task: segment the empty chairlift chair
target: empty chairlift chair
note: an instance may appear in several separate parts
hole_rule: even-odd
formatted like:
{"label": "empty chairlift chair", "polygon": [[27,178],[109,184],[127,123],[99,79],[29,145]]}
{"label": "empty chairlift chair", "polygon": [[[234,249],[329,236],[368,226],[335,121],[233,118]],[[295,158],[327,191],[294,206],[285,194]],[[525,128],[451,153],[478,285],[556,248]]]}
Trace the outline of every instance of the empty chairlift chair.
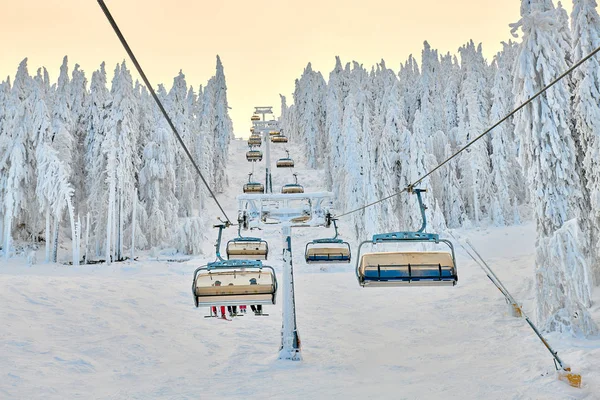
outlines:
{"label": "empty chairlift chair", "polygon": [[260,135],[254,134],[252,134],[248,140],[248,145],[252,147],[253,146],[261,146],[262,142]]}
{"label": "empty chairlift chair", "polygon": [[[370,241],[365,241],[360,244],[358,251],[358,258],[356,266],[356,274],[360,285],[364,287],[410,286],[455,286],[458,280],[456,261],[453,245],[450,241],[439,238],[439,234],[425,233],[426,224],[425,209],[421,196],[422,189],[409,188],[417,196],[423,222],[419,231],[397,232],[374,235]],[[380,252],[366,253],[361,256],[361,249],[365,244],[382,245],[388,243],[426,243],[438,245],[441,243],[448,247],[449,251],[416,251],[394,252]]]}
{"label": "empty chairlift chair", "polygon": [[243,222],[239,221],[238,228],[238,237],[229,241],[228,242],[226,248],[227,258],[230,260],[236,259],[253,260],[267,260],[268,256],[268,244],[266,241],[259,238],[249,237],[243,237],[240,230]]}
{"label": "empty chairlift chair", "polygon": [[217,261],[195,269],[192,286],[192,291],[196,307],[251,305],[271,305],[276,303],[277,281],[273,267],[263,265],[261,261],[249,260],[223,260],[220,255],[219,250],[222,232],[226,225],[218,225],[219,233],[217,244]]}
{"label": "empty chairlift chair", "polygon": [[246,152],[246,155],[247,161],[251,162],[255,162],[263,160],[262,159],[262,151],[258,150],[250,150]]}
{"label": "empty chairlift chair", "polygon": [[265,190],[263,184],[259,182],[253,182],[251,178],[253,174],[251,173],[250,172],[248,183],[244,184],[243,188],[243,192],[249,194],[254,194],[258,193],[260,194],[264,194]]}
{"label": "empty chairlift chair", "polygon": [[335,230],[335,236],[332,238],[317,239],[307,243],[305,251],[305,259],[307,264],[332,263],[350,263],[351,259],[351,251],[349,243],[338,238],[338,231],[336,219],[332,219],[328,214],[327,219],[333,222]]}
{"label": "empty chairlift chair", "polygon": [[276,136],[271,136],[271,142],[274,143],[288,143],[288,139],[286,136],[280,135],[274,135]]}
{"label": "empty chairlift chair", "polygon": [[260,116],[255,114],[251,116],[251,121],[260,121]]}
{"label": "empty chairlift chair", "polygon": [[302,185],[298,184],[297,175],[298,174],[294,174],[295,182],[296,183],[288,184],[284,185],[281,190],[281,194],[285,194],[304,193],[304,188]]}
{"label": "empty chairlift chair", "polygon": [[269,135],[271,136],[275,136],[280,135],[280,132],[276,130],[271,130],[270,132],[269,130]]}
{"label": "empty chairlift chair", "polygon": [[289,151],[286,150],[287,156],[286,158],[282,158],[277,161],[276,163],[276,167],[279,168],[293,168],[294,166],[294,161],[289,156]]}

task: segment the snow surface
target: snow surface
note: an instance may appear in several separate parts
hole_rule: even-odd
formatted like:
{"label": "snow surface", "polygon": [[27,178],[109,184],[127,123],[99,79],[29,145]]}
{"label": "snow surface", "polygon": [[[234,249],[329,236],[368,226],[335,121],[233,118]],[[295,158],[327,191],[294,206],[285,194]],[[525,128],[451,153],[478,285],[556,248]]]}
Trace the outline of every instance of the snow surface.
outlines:
{"label": "snow surface", "polygon": [[[295,229],[293,237],[297,318],[303,352],[303,362],[278,361],[281,324],[281,296],[277,305],[265,308],[270,317],[255,317],[250,314],[230,322],[203,317],[208,310],[194,308],[191,290],[193,269],[214,258],[211,252],[215,231],[204,246],[207,255],[183,262],[168,261],[170,255],[141,255],[141,261],[73,267],[56,264],[40,264],[28,267],[26,257],[0,261],[0,377],[0,398],[34,398],[57,399],[97,398],[240,399],[256,398],[507,399],[600,399],[600,340],[585,340],[554,334],[547,337],[562,358],[583,376],[584,389],[575,389],[556,379],[551,356],[522,320],[510,317],[503,297],[462,250],[458,248],[459,284],[453,288],[359,288],[354,273],[354,264],[325,267],[304,264],[302,251],[307,240],[332,234],[324,229]],[[535,227],[531,222],[521,226],[454,231],[463,238],[469,238],[528,313],[533,315]],[[245,160],[245,141],[232,141],[228,174],[230,187],[220,196],[231,219],[236,217],[236,199],[251,167]],[[262,232],[272,250],[268,261],[281,273],[282,236],[275,230]],[[323,171],[296,169],[301,184],[311,191],[322,190]],[[274,191],[292,180],[291,170],[274,170]],[[597,289],[591,311],[596,321],[600,321],[600,297]],[[291,155],[299,166],[305,165],[298,148],[290,144]],[[274,146],[272,163],[285,154],[282,146]],[[256,171],[262,181],[264,161]],[[235,231],[230,228],[225,238],[235,237]],[[341,234],[346,232],[341,219]]]}

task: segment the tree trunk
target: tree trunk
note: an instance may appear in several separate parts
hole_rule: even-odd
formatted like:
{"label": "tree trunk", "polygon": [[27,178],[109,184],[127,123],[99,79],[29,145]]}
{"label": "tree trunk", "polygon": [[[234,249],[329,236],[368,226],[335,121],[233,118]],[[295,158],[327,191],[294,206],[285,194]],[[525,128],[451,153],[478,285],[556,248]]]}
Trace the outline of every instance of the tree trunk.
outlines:
{"label": "tree trunk", "polygon": [[137,207],[138,195],[137,190],[134,190],[133,201],[132,222],[131,244],[131,260],[133,261],[135,257],[135,245],[136,223],[136,211]]}
{"label": "tree trunk", "polygon": [[88,211],[86,218],[86,224],[85,239],[84,258],[85,262],[83,263],[88,264],[88,251],[89,239],[90,219],[90,214]]}
{"label": "tree trunk", "polygon": [[62,211],[58,211],[56,215],[55,216],[53,232],[53,246],[51,259],[55,264],[57,261],[58,242],[59,230],[59,222],[61,219]]}
{"label": "tree trunk", "polygon": [[47,206],[46,211],[46,215],[45,236],[45,261],[47,264],[50,260],[50,245],[51,241],[50,230],[50,225],[51,219],[50,208],[51,207]]}
{"label": "tree trunk", "polygon": [[4,218],[4,247],[3,245],[4,256],[5,260],[8,260],[10,252],[11,238],[11,233],[12,217],[10,217],[11,211],[10,209],[6,214]]}

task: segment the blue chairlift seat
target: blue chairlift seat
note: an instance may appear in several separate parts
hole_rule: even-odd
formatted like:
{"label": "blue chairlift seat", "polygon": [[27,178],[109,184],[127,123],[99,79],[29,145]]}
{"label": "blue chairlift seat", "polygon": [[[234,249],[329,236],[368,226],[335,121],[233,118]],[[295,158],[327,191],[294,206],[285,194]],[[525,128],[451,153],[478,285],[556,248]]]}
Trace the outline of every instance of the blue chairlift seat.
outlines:
{"label": "blue chairlift seat", "polygon": [[[421,193],[425,190],[411,188],[417,195],[423,221],[420,231],[397,232],[374,235],[371,240],[362,242],[358,250],[359,255],[356,266],[356,273],[359,284],[364,287],[417,286],[454,286],[458,281],[455,253],[451,241],[440,239],[438,234],[424,232],[426,226],[425,207],[422,202]],[[361,256],[361,249],[366,243],[376,246],[388,243],[416,243],[443,244],[447,246],[450,251],[416,251],[394,252],[382,252],[366,253]]]}
{"label": "blue chairlift seat", "polygon": [[309,264],[344,263],[349,263],[351,260],[351,249],[349,243],[338,238],[338,232],[336,220],[332,219],[335,230],[335,236],[332,238],[317,239],[307,243],[305,250],[305,262]]}

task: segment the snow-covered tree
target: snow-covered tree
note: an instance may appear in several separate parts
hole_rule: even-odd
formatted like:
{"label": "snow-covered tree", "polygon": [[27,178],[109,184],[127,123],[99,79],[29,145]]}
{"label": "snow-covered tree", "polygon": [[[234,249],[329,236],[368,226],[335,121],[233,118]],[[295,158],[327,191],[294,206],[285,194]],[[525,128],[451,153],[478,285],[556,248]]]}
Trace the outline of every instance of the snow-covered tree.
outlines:
{"label": "snow-covered tree", "polygon": [[[591,303],[591,276],[578,238],[579,230],[577,223],[577,202],[581,200],[580,179],[577,173],[575,144],[570,129],[569,113],[571,96],[567,81],[559,82],[529,105],[515,117],[515,130],[520,134],[521,148],[521,161],[525,170],[537,227],[536,268],[537,316],[548,330],[592,334],[598,331],[587,310]],[[523,0],[521,10],[521,19],[513,27],[513,32],[520,27],[523,33],[523,40],[519,47],[514,80],[514,92],[517,103],[521,103],[568,68],[567,57],[570,44],[566,42],[562,32],[565,27],[559,12],[549,0]]]}
{"label": "snow-covered tree", "polygon": [[[592,248],[591,264],[597,282],[600,282],[600,269],[598,262],[600,258],[600,109],[598,105],[600,97],[600,77],[597,73],[600,69],[600,63],[596,57],[592,57],[573,72],[574,89],[573,94],[573,114],[575,133],[579,140],[580,149],[584,150],[583,164],[590,201],[591,216],[581,215],[582,219],[589,218],[589,236]],[[600,18],[597,11],[597,2],[593,0],[573,0],[572,23],[572,49],[574,61],[580,60],[595,49],[600,46]]]}
{"label": "snow-covered tree", "polygon": [[[523,198],[524,186],[521,171],[517,164],[517,148],[515,144],[514,126],[513,120],[509,119],[495,129],[491,134],[491,160],[493,187],[492,203],[490,212],[492,221],[497,225],[509,225],[515,222],[515,207],[518,203],[518,200]],[[514,106],[514,97],[512,93],[512,70],[516,56],[517,46],[514,42],[503,43],[503,50],[496,55],[493,66],[494,70],[493,86],[491,90],[492,104],[489,120],[493,123],[503,118],[511,112]]]}
{"label": "snow-covered tree", "polygon": [[[489,100],[487,74],[486,70],[487,66],[483,57],[481,45],[477,46],[471,41],[460,49],[463,73],[463,78],[458,99],[459,130],[458,145],[462,147],[479,135],[487,128],[489,112]],[[488,147],[489,137],[484,137],[464,152],[459,159],[459,166],[462,178],[461,184],[463,191],[463,198],[470,218],[477,223],[488,215],[492,188],[490,161]]]}

